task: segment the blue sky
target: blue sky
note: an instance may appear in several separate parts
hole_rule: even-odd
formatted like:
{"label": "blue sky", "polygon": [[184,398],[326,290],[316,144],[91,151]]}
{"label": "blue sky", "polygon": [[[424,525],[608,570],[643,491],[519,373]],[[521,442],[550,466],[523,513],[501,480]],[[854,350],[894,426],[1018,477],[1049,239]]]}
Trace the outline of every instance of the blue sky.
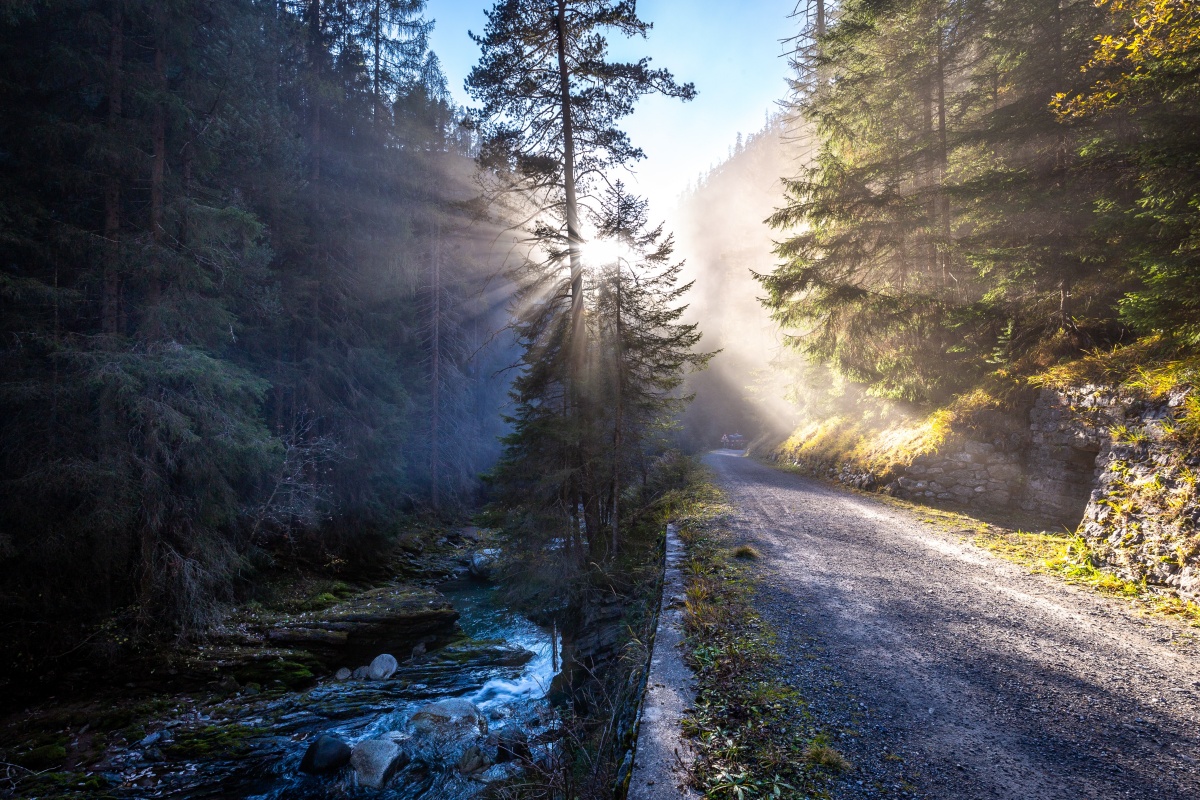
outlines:
{"label": "blue sky", "polygon": [[[789,18],[797,0],[639,0],[638,14],[655,25],[647,41],[612,42],[614,54],[621,58],[651,57],[655,66],[669,68],[679,80],[694,82],[700,95],[690,103],[653,97],[644,99],[635,114],[624,125],[634,142],[645,150],[647,157],[637,168],[637,190],[651,199],[657,214],[664,214],[688,183],[726,156],[738,133],[748,134],[762,128],[765,115],[786,92],[787,63],[780,40],[793,34],[798,22]],[[462,83],[478,56],[478,50],[467,36],[468,29],[481,34],[485,24],[484,7],[488,0],[428,0],[427,15],[437,21],[431,43],[440,58],[457,101],[467,102]]]}

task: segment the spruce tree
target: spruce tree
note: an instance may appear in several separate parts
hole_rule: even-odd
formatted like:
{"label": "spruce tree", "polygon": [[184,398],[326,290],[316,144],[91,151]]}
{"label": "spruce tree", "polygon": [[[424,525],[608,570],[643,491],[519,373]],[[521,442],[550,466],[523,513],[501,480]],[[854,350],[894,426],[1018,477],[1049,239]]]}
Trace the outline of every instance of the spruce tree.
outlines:
{"label": "spruce tree", "polygon": [[[588,542],[599,548],[602,508],[598,480],[592,400],[585,389],[588,365],[593,362],[586,313],[586,263],[582,217],[587,197],[606,175],[643,157],[618,125],[641,97],[652,92],[689,100],[696,92],[691,84],[678,84],[667,70],[652,69],[648,58],[627,64],[608,60],[607,33],[645,37],[652,26],[638,17],[635,3],[624,0],[500,0],[487,14],[488,22],[483,35],[472,35],[482,50],[480,61],[467,78],[467,89],[481,105],[483,136],[479,161],[499,192],[517,191],[539,219],[532,228],[535,252],[526,263],[521,297],[531,306],[525,309],[517,330],[525,348],[524,373],[515,383],[520,409],[508,444],[510,465],[526,456],[517,454],[523,446],[544,456],[549,467],[538,472],[552,484],[530,486],[524,495],[541,493],[541,503],[555,504],[572,519],[580,514]],[[574,522],[567,538],[578,539]]]}
{"label": "spruce tree", "polygon": [[1104,6],[1109,34],[1095,37],[1094,49],[1081,61],[1086,86],[1064,87],[1054,99],[1054,108],[1066,126],[1084,128],[1081,168],[1092,174],[1107,174],[1098,205],[1104,212],[1108,242],[1135,267],[1137,283],[1129,288],[1120,305],[1120,315],[1140,332],[1160,334],[1178,345],[1194,347],[1200,340],[1200,177],[1195,158],[1200,148],[1200,11],[1194,3],[1152,2],[1148,0],[1113,0],[1099,5]]}
{"label": "spruce tree", "polygon": [[622,181],[616,181],[603,195],[599,210],[595,214],[596,241],[611,245],[611,256],[598,267],[595,323],[601,363],[593,380],[599,408],[606,410],[601,427],[610,430],[606,473],[611,475],[611,486],[604,494],[603,510],[612,534],[608,554],[614,557],[620,545],[621,498],[630,476],[637,472],[646,475],[646,462],[670,442],[669,434],[688,399],[678,392],[687,373],[704,368],[713,354],[696,351],[701,338],[698,324],[682,322],[687,309],[684,300],[693,283],[680,284],[683,262],[673,262],[674,239],[663,232],[663,226],[649,227],[647,201],[629,193]]}
{"label": "spruce tree", "polygon": [[1105,127],[1101,120],[1076,119],[1062,125],[1048,105],[1058,90],[1081,84],[1077,66],[1098,30],[1100,13],[1089,0],[1034,0],[1004,4],[975,0],[915,0],[883,6],[866,1],[845,3],[808,60],[798,63],[796,116],[812,129],[817,145],[812,161],[787,186],[786,202],[771,223],[787,232],[778,249],[781,265],[763,280],[774,317],[793,334],[791,342],[881,396],[919,402],[941,401],[973,384],[992,368],[1009,366],[1045,348],[1080,349],[1119,340],[1123,331],[1112,310],[1131,285],[1128,268],[1112,256],[1109,211],[1123,193],[1115,158],[1079,158],[1080,150]]}

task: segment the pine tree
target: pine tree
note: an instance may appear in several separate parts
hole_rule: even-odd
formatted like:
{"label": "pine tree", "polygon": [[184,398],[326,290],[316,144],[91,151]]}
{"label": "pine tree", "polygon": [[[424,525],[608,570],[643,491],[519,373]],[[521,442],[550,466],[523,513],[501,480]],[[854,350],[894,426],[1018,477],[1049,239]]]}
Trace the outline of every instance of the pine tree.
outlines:
{"label": "pine tree", "polygon": [[1014,362],[1045,346],[1094,347],[1122,336],[1111,310],[1129,283],[1127,270],[1111,257],[1105,219],[1094,212],[1115,175],[1112,162],[1092,158],[1085,166],[1075,154],[1094,132],[1092,124],[1061,125],[1047,105],[1057,89],[1079,81],[1076,65],[1098,27],[1097,11],[1088,0],[1036,0],[1001,4],[975,0],[914,0],[882,7],[872,2],[846,3],[797,78],[797,116],[812,127],[819,146],[811,164],[787,186],[787,204],[771,221],[791,233],[779,247],[781,266],[763,280],[775,318],[795,334],[791,342],[881,396],[920,402],[939,401],[971,385],[1000,362]]}
{"label": "pine tree", "polygon": [[[521,410],[515,417],[515,432],[507,441],[511,452],[525,446],[548,459],[551,485],[531,485],[519,495],[541,494],[539,502],[557,506],[573,519],[580,513],[588,542],[599,548],[602,497],[597,489],[596,443],[592,438],[594,409],[585,389],[588,365],[594,361],[588,338],[582,210],[586,197],[606,174],[640,159],[643,155],[617,126],[641,97],[652,92],[689,100],[696,93],[690,84],[679,85],[667,70],[651,69],[648,58],[630,64],[607,61],[607,32],[645,37],[652,26],[639,18],[633,2],[605,0],[500,0],[489,12],[485,33],[473,36],[483,53],[467,80],[467,89],[480,104],[484,127],[479,163],[495,179],[497,192],[518,191],[540,219],[532,230],[538,252],[527,261],[521,297],[531,304],[517,328],[526,351],[522,362],[526,371],[515,383]],[[564,263],[568,272],[562,285],[556,277]],[[573,527],[568,538],[578,539]]]}
{"label": "pine tree", "polygon": [[558,0],[548,3],[525,0],[500,0],[489,13],[485,34],[473,37],[482,50],[481,59],[467,79],[467,88],[482,105],[481,114],[491,123],[483,148],[483,166],[513,171],[525,192],[562,191],[552,202],[565,221],[571,275],[572,313],[576,367],[583,356],[583,268],[580,194],[601,174],[640,159],[643,155],[617,126],[641,96],[655,92],[688,100],[696,94],[692,84],[678,85],[668,71],[650,68],[648,59],[626,64],[607,61],[606,31],[613,30],[625,36],[646,36],[652,26],[638,18],[634,3],[608,0]]}

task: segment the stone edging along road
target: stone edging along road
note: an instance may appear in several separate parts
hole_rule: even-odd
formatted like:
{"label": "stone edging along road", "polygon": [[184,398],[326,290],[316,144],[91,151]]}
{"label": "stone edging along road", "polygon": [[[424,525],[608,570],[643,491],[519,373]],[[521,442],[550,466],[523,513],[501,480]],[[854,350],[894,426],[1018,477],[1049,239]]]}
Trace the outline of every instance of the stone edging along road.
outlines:
{"label": "stone edging along road", "polygon": [[1195,632],[1176,622],[1140,618],[1129,605],[1021,569],[920,520],[916,514],[762,465],[731,451],[716,451],[705,458],[734,510],[728,523],[733,542],[752,544],[763,556],[754,566],[757,609],[779,635],[781,681],[794,685],[806,699],[809,713],[853,765],[830,789],[833,798],[911,797],[948,799],[1068,800],[1130,798],[1149,800],[1200,799],[1200,655]]}
{"label": "stone edging along road", "polygon": [[679,798],[700,798],[696,791],[687,787],[688,775],[694,756],[690,743],[683,735],[680,722],[686,710],[691,708],[695,695],[692,672],[683,661],[683,607],[684,587],[680,564],[684,557],[683,545],[673,524],[667,530],[665,570],[661,603],[636,749],[633,771],[627,800],[675,800]]}

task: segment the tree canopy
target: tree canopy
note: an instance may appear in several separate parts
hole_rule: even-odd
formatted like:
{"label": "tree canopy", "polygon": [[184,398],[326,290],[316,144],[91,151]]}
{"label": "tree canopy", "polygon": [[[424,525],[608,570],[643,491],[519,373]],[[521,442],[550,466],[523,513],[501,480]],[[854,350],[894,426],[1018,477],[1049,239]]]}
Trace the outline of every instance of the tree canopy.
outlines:
{"label": "tree canopy", "polygon": [[[497,371],[507,354],[485,344],[505,320],[505,292],[479,293],[496,231],[476,223],[461,203],[471,198],[477,137],[461,129],[426,37],[430,24],[419,0],[263,3],[246,0],[74,0],[58,3],[5,4],[0,26],[0,338],[0,573],[9,620],[18,627],[61,618],[83,626],[111,614],[132,614],[140,630],[187,633],[200,627],[263,566],[278,558],[346,566],[367,561],[401,515],[474,502],[479,475],[495,458],[507,383]],[[437,424],[430,416],[434,396],[442,397]]]}
{"label": "tree canopy", "polygon": [[815,142],[816,156],[787,186],[786,203],[770,220],[785,235],[779,246],[780,267],[763,277],[770,307],[795,344],[881,396],[921,402],[939,401],[970,386],[989,370],[1115,343],[1156,330],[1195,344],[1195,141],[1196,14],[1189,3],[1049,0],[998,3],[981,0],[921,0],[884,4],[866,1],[841,3],[823,34],[812,32],[797,64],[795,118]]}

